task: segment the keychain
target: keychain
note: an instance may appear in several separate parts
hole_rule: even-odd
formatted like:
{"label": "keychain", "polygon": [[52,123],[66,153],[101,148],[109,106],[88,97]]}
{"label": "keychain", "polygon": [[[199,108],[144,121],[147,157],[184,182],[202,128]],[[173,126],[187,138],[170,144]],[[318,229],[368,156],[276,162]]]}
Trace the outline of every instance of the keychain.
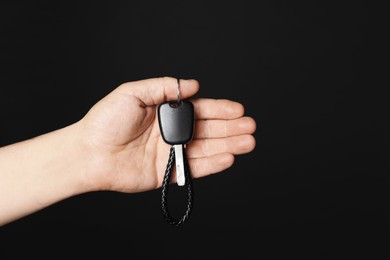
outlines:
{"label": "keychain", "polygon": [[[192,140],[194,131],[195,120],[193,103],[186,101],[180,99],[180,79],[178,79],[178,83],[177,100],[163,103],[158,106],[158,118],[161,135],[164,141],[172,146],[170,152],[168,161],[162,185],[162,199],[161,197],[163,215],[168,223],[177,226],[181,225],[188,219],[192,209],[193,203],[193,190],[191,176],[185,151],[186,145]],[[186,187],[188,195],[187,205],[187,209],[181,219],[177,220],[171,217],[169,213],[167,200],[168,188],[172,174],[174,162],[176,166],[177,185]]]}

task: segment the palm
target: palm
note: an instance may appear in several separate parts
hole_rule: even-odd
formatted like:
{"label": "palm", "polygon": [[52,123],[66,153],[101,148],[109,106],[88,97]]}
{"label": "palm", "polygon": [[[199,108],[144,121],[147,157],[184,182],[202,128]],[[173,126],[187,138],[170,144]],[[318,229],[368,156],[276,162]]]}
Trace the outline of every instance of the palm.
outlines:
{"label": "palm", "polygon": [[[161,185],[169,153],[169,146],[161,139],[156,112],[156,103],[163,102],[164,95],[156,97],[155,90],[140,94],[126,86],[118,88],[95,105],[82,121],[87,145],[93,164],[88,172],[93,180],[98,183],[99,189],[105,189],[129,192],[138,192],[156,188]],[[232,165],[233,161],[233,155],[248,152],[254,148],[254,140],[249,134],[253,132],[255,125],[253,119],[242,117],[242,106],[237,103],[226,100],[222,101],[205,99],[194,100],[195,109],[199,120],[195,132],[195,140],[189,145],[188,150],[189,161],[193,177],[198,177],[221,171]],[[244,145],[236,145],[240,143],[244,142]],[[227,108],[221,110],[221,106]],[[200,107],[205,108],[204,112]]]}
{"label": "palm", "polygon": [[145,106],[142,101],[135,97],[126,97],[119,93],[114,93],[99,102],[86,117],[88,137],[93,148],[92,152],[101,157],[104,162],[103,169],[103,179],[110,178],[110,189],[131,192],[137,189],[137,191],[147,190],[158,187],[162,180],[165,165],[164,162],[168,156],[169,148],[161,139],[156,116],[156,106]]}

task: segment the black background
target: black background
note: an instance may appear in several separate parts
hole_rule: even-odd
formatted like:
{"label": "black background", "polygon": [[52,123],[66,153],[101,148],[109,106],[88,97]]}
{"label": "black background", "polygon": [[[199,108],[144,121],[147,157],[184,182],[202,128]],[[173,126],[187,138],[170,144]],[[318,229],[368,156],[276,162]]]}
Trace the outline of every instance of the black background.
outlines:
{"label": "black background", "polygon": [[194,181],[196,202],[190,222],[178,229],[165,224],[160,211],[160,190],[136,194],[126,194],[111,192],[94,192],[67,199],[41,211],[0,228],[0,259],[15,259],[27,252],[29,256],[50,257],[107,257],[131,259],[149,259],[166,255],[173,259],[283,259],[287,258],[312,259],[341,259],[378,257],[388,243],[388,225],[386,221],[386,175],[389,171],[387,121],[384,96],[376,87],[374,68],[376,61],[370,14],[373,8],[357,1],[331,3],[327,1],[259,1],[255,5],[242,2],[206,1],[12,1],[0,4],[0,144],[4,146],[66,126],[80,119],[90,107],[120,84],[129,81],[160,76],[194,78],[200,81],[201,89],[197,97],[225,98],[239,101],[245,105],[247,115],[254,117],[258,124],[256,150],[250,154],[238,157],[234,166],[223,173]]}

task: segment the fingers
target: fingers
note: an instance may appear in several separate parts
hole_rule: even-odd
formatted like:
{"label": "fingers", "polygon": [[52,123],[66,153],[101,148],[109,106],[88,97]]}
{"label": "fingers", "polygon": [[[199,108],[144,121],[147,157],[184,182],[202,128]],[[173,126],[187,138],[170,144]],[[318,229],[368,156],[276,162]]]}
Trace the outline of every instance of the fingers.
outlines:
{"label": "fingers", "polygon": [[248,153],[254,149],[256,144],[255,139],[252,135],[241,135],[239,136],[234,136],[225,138],[213,139],[197,139],[191,142],[186,149],[188,158],[194,158],[207,157],[212,156],[217,154],[228,153],[236,155]]}
{"label": "fingers", "polygon": [[220,99],[195,99],[191,102],[193,103],[197,119],[233,119],[241,117],[244,115],[244,107],[240,103],[228,100]]}
{"label": "fingers", "polygon": [[249,117],[243,117],[238,119],[226,120],[197,120],[195,127],[195,139],[206,138],[220,138],[238,135],[251,134],[255,132],[256,128],[256,123],[254,119]]}
{"label": "fingers", "polygon": [[[178,92],[177,93],[178,85],[177,79],[169,77],[161,77],[125,83],[118,87],[118,91],[119,91],[128,95],[132,95],[136,97],[142,101],[145,105],[150,106],[155,105],[171,100],[176,100]],[[185,99],[190,97],[197,93],[199,89],[199,83],[195,80],[188,80],[180,79],[180,95],[181,99]]]}
{"label": "fingers", "polygon": [[203,158],[189,159],[190,170],[193,178],[197,178],[206,176],[211,174],[220,172],[232,166],[234,162],[234,157],[232,154],[228,153],[222,153],[224,154],[219,154],[208,157]]}
{"label": "fingers", "polygon": [[193,178],[197,178],[220,172],[225,170],[233,165],[234,161],[234,155],[250,152],[255,148],[255,138],[251,135],[243,135],[241,136],[237,136],[219,139],[202,139],[194,140],[186,149],[189,160],[190,170]]}
{"label": "fingers", "polygon": [[[178,92],[177,93],[178,85],[177,79],[169,77],[164,77],[160,78],[155,78],[131,82],[125,83],[118,87],[116,90],[125,94],[135,96],[147,106],[156,105],[171,100],[176,100]],[[232,101],[220,99],[195,99],[193,102],[195,109],[197,119],[232,119],[242,117],[244,113],[244,107],[239,103]],[[196,94],[199,89],[199,83],[195,80],[188,80],[180,79],[180,95],[181,99],[186,99]]]}

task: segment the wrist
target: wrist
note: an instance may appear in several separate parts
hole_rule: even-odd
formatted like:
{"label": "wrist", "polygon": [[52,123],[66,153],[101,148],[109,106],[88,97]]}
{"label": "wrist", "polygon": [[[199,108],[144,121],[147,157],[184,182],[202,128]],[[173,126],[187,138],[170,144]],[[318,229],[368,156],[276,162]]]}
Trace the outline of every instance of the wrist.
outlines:
{"label": "wrist", "polygon": [[63,148],[59,157],[65,158],[64,164],[64,168],[69,178],[69,182],[72,188],[74,195],[96,190],[92,176],[91,171],[93,167],[91,162],[93,161],[92,154],[92,150],[90,146],[87,142],[87,139],[84,133],[81,120],[71,125],[60,130],[62,136]]}
{"label": "wrist", "polygon": [[58,194],[65,198],[80,194],[89,191],[86,179],[86,167],[85,152],[80,134],[80,127],[78,121],[76,123],[37,138],[38,140],[42,137],[42,141],[37,143],[45,150],[41,153],[46,157],[45,161],[46,167],[46,179],[52,183],[53,188],[57,189]]}
{"label": "wrist", "polygon": [[101,145],[97,145],[93,140],[91,132],[89,130],[84,118],[69,127],[68,137],[71,139],[69,149],[74,151],[72,157],[75,163],[74,162],[75,169],[73,170],[74,176],[74,182],[79,192],[80,193],[103,190],[110,190],[110,173],[114,171],[111,161],[113,156],[110,152],[103,152],[107,149],[102,149]]}

